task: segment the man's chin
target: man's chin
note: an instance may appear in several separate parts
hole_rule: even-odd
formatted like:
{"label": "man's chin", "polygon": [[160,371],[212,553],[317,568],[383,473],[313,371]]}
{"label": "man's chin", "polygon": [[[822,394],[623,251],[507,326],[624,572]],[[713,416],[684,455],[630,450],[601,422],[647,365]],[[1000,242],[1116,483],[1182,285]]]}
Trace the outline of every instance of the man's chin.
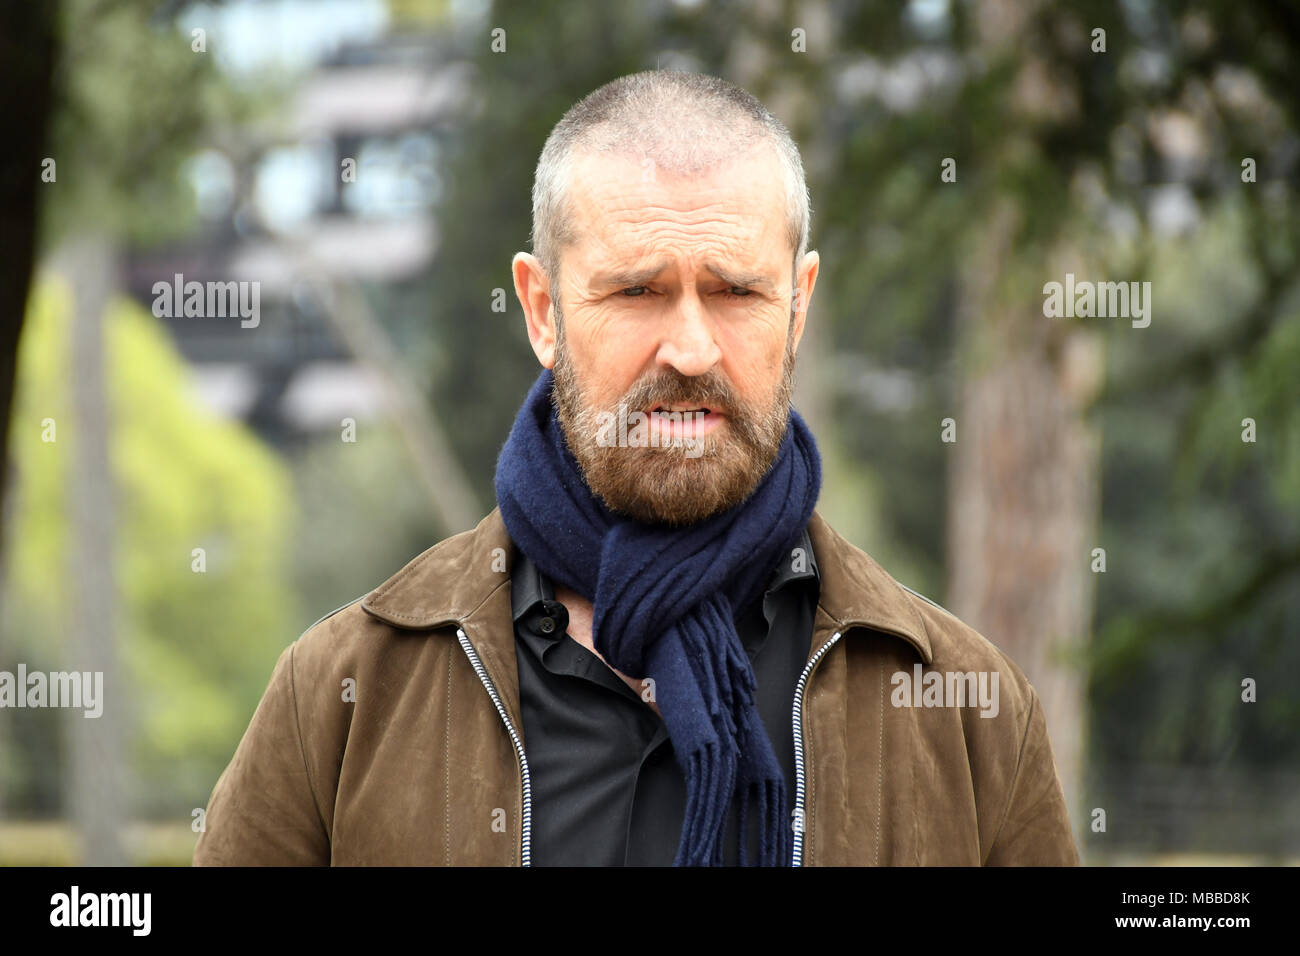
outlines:
{"label": "man's chin", "polygon": [[599,475],[593,489],[611,511],[645,523],[682,527],[696,524],[731,508],[748,498],[759,482],[741,469],[728,469],[717,459],[685,457],[681,449],[674,453],[664,450],[652,457],[639,456],[637,461],[624,463],[616,475]]}
{"label": "man's chin", "polygon": [[657,525],[675,528],[686,528],[697,524],[723,511],[723,507],[711,508],[693,500],[668,500],[661,498],[655,500],[645,499],[632,499],[621,501],[616,505],[606,502],[607,506],[614,513],[648,525]]}

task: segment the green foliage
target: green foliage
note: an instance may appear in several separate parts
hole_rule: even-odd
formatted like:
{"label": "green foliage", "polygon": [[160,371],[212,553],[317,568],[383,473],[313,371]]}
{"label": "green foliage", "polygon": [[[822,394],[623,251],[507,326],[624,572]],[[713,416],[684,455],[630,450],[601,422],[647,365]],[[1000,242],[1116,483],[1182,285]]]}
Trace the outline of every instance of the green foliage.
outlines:
{"label": "green foliage", "polygon": [[[296,635],[297,612],[288,572],[288,548],[295,512],[290,476],[277,458],[242,426],[219,420],[200,407],[188,392],[184,364],[155,320],[136,305],[120,301],[111,304],[104,321],[111,464],[115,487],[117,629],[127,699],[105,703],[125,710],[132,771],[123,778],[141,783],[133,798],[136,810],[180,817],[202,805],[248,723],[278,652]],[[10,450],[17,473],[8,546],[6,593],[10,607],[4,644],[9,654],[32,669],[66,668],[68,606],[76,597],[69,552],[68,452],[78,441],[67,377],[71,298],[62,280],[46,276],[33,295],[19,359],[18,392]],[[47,774],[55,771],[23,736],[21,764]],[[49,799],[50,787],[27,780],[25,803],[34,811],[37,794]],[[206,572],[192,571],[195,548],[205,549]]]}
{"label": "green foliage", "polygon": [[182,164],[204,140],[235,124],[248,124],[270,103],[265,94],[231,88],[217,71],[211,44],[206,52],[193,51],[190,38],[152,0],[63,0],[61,6],[60,51],[55,83],[60,108],[52,114],[48,155],[56,161],[57,181],[42,184],[42,242],[52,247],[64,234],[92,229],[146,243],[179,238],[192,232],[195,217],[192,191],[180,174]]}

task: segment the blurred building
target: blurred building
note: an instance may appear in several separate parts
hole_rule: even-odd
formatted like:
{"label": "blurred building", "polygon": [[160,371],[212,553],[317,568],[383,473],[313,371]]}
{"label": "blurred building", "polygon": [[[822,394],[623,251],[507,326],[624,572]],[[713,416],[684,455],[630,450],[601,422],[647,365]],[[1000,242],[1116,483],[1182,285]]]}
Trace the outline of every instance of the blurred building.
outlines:
{"label": "blurred building", "polygon": [[377,325],[366,330],[367,341],[383,335],[402,343],[404,330],[425,323],[418,294],[439,240],[430,210],[441,188],[438,160],[468,93],[468,69],[449,33],[388,33],[378,39],[344,44],[307,73],[274,122],[252,129],[242,128],[195,159],[190,168],[205,228],[190,241],[130,254],[125,279],[127,290],[146,308],[153,307],[157,282],[257,282],[259,313],[255,321],[235,317],[161,316],[190,365],[201,400],[219,413],[244,420],[275,445],[285,445],[320,429],[337,430],[342,418],[376,418],[383,395],[375,372],[365,367],[340,331],[330,284],[354,288]]}

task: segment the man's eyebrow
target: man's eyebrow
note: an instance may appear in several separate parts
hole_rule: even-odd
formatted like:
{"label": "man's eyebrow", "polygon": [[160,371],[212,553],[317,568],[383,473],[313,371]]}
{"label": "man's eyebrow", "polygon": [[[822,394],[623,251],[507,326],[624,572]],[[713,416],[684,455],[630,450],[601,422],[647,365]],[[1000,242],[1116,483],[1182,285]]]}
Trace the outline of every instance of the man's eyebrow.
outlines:
{"label": "man's eyebrow", "polygon": [[713,263],[706,263],[705,267],[711,274],[733,286],[745,288],[759,286],[772,289],[775,285],[772,280],[766,276],[759,273],[753,273],[735,272],[724,267]]}
{"label": "man's eyebrow", "polygon": [[667,262],[661,262],[646,268],[637,270],[616,270],[600,272],[594,275],[589,282],[595,287],[634,287],[652,280],[667,267]]}
{"label": "man's eyebrow", "polygon": [[[600,272],[594,275],[589,282],[594,287],[634,287],[652,280],[667,268],[668,262],[660,262],[643,269],[615,270]],[[709,273],[733,286],[742,287],[765,287],[770,289],[775,287],[775,283],[764,274],[735,271],[714,263],[706,263],[705,268]]]}

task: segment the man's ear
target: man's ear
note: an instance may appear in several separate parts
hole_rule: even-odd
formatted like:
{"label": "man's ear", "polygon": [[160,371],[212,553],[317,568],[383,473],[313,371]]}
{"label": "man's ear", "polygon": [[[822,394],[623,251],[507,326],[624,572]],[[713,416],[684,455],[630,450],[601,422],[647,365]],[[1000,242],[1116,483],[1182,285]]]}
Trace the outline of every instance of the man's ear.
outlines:
{"label": "man's ear", "polygon": [[518,252],[512,260],[512,270],[516,294],[523,309],[530,343],[541,365],[547,368],[554,368],[556,333],[549,280],[538,259],[528,252]]}
{"label": "man's ear", "polygon": [[819,254],[813,250],[806,253],[800,263],[796,273],[793,308],[794,312],[792,327],[793,342],[796,352],[805,327],[808,309],[819,270]]}

